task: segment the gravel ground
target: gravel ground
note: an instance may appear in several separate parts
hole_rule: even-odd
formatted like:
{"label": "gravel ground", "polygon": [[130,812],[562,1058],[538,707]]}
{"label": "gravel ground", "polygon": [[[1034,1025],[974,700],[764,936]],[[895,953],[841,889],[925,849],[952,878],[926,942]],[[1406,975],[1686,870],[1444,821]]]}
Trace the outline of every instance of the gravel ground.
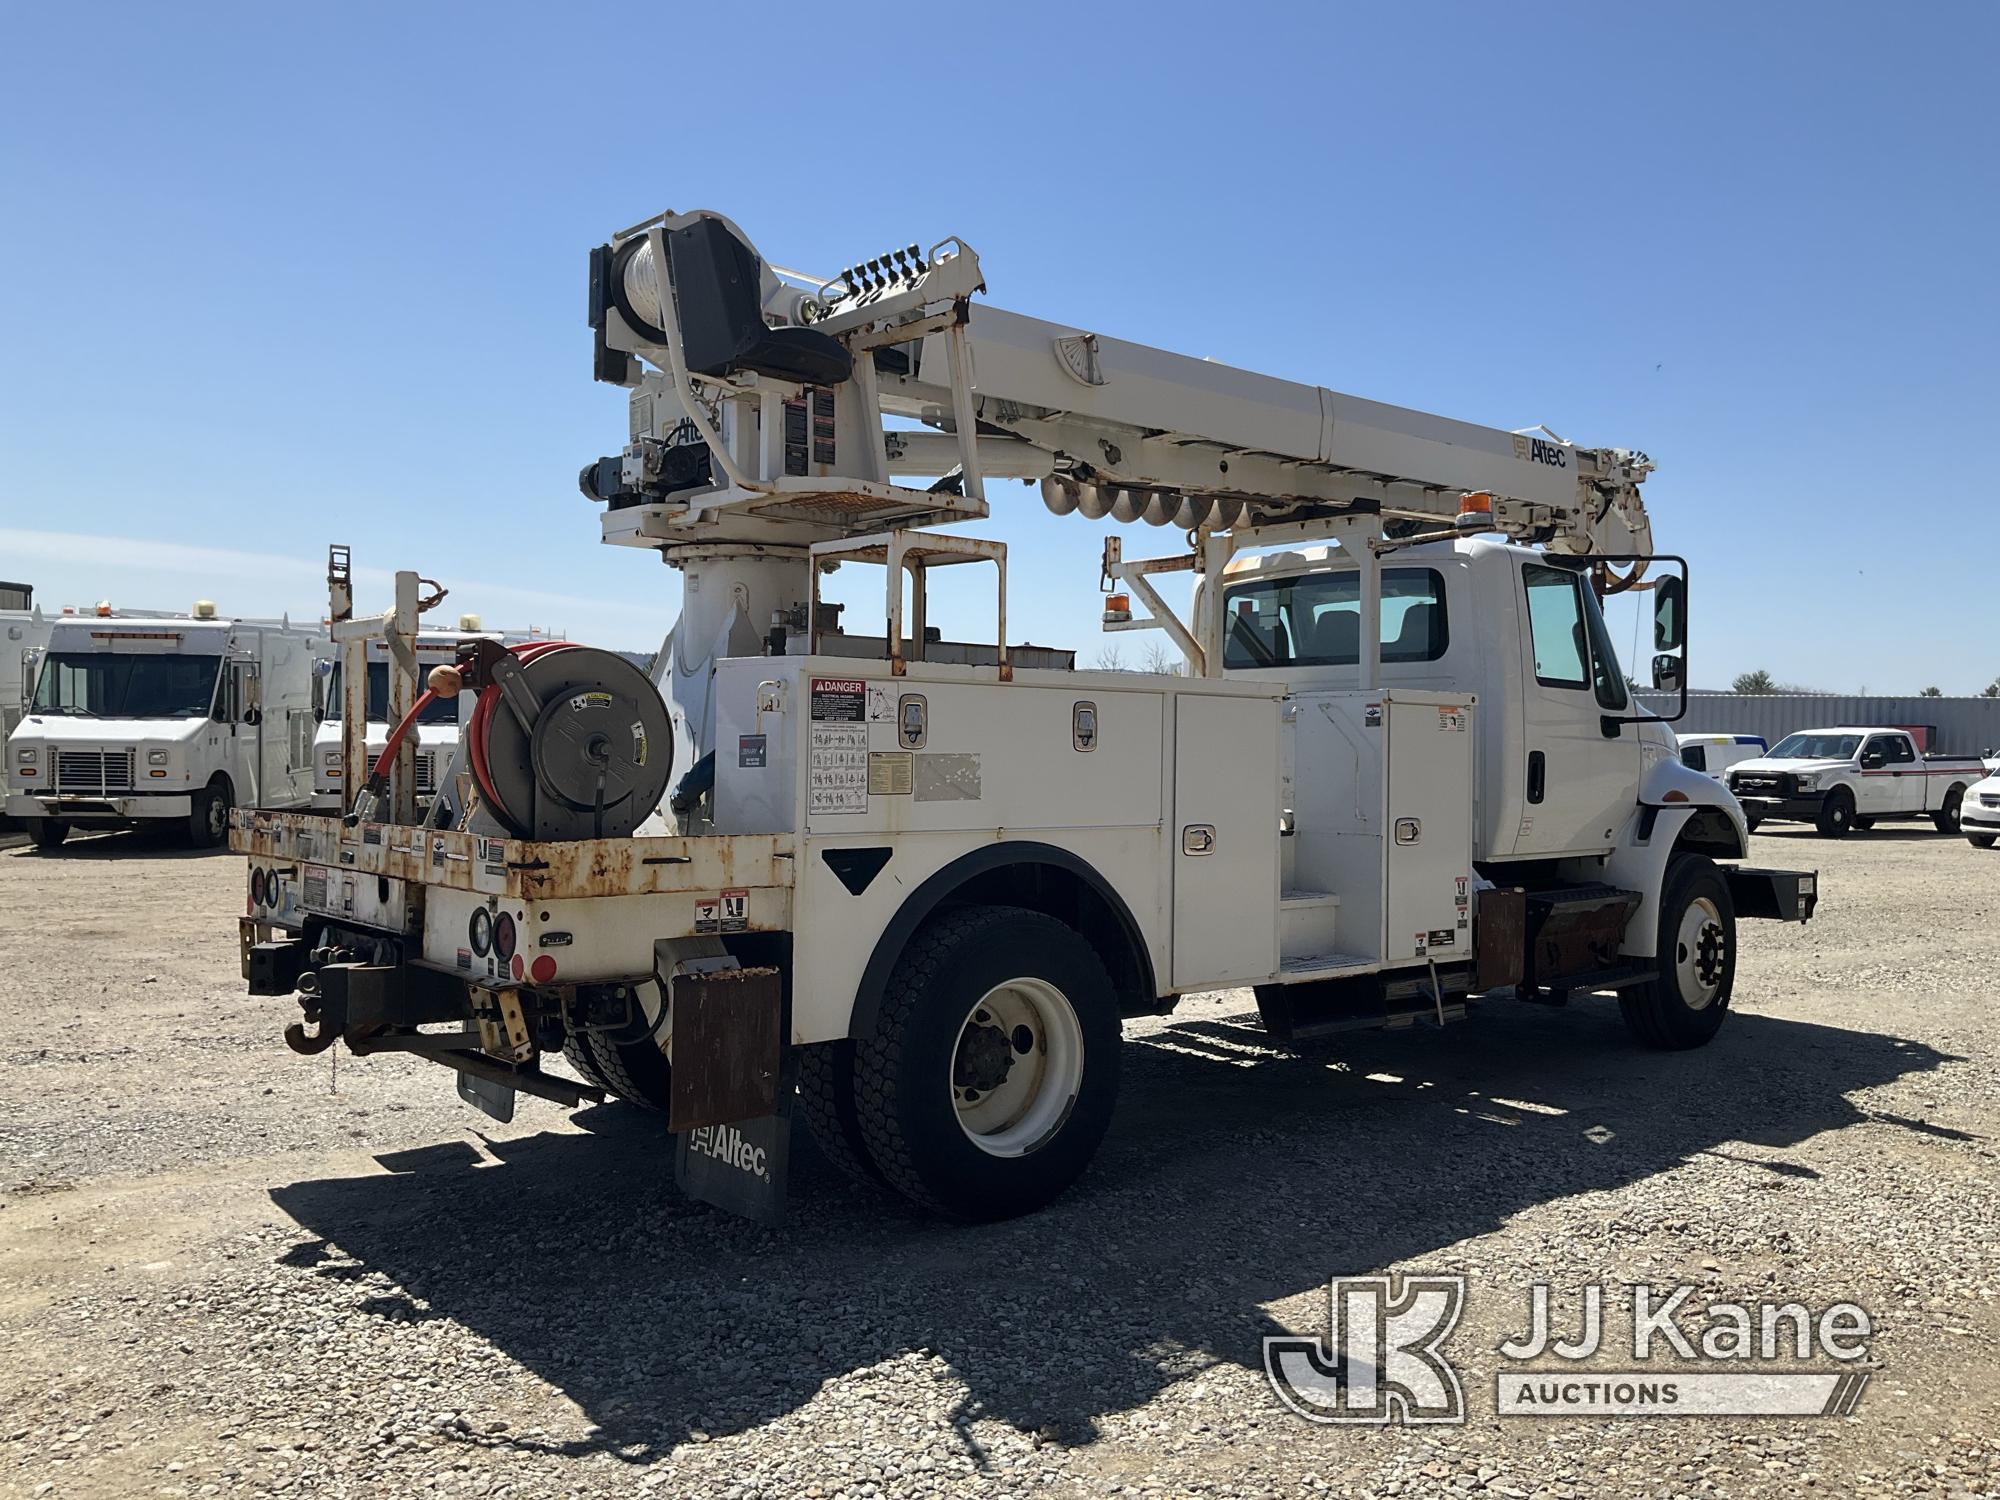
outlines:
{"label": "gravel ground", "polygon": [[[1781,831],[1758,837],[1758,860],[1821,867],[1825,914],[1807,929],[1747,923],[1734,1018],[1708,1050],[1669,1057],[1635,1051],[1606,1001],[1561,1010],[1494,1002],[1451,1029],[1363,1035],[1299,1058],[1267,1048],[1243,991],[1191,999],[1171,1020],[1132,1026],[1119,1118],[1092,1172],[1050,1212],[997,1227],[943,1227],[847,1187],[800,1137],[788,1226],[766,1231],[679,1198],[657,1121],[620,1106],[564,1114],[530,1100],[505,1128],[465,1111],[442,1072],[401,1059],[295,1058],[278,1039],[290,1003],[246,999],[235,971],[241,861],[122,836],[0,856],[0,1495],[713,1496],[1205,1494],[1586,1495],[2000,1494],[2000,1279],[1995,1150],[2000,858],[1927,833],[1879,831],[1836,844]],[[1858,1300],[1875,1315],[1868,1393],[1849,1419],[1494,1419],[1495,1346],[1523,1326],[1526,1286],[1541,1280],[1569,1312],[1583,1283],[1697,1283],[1708,1299]],[[1288,1414],[1261,1374],[1265,1335],[1325,1332],[1327,1278],[1383,1270],[1466,1274],[1468,1307],[1446,1350],[1464,1371],[1470,1420],[1452,1428],[1323,1427]]]}

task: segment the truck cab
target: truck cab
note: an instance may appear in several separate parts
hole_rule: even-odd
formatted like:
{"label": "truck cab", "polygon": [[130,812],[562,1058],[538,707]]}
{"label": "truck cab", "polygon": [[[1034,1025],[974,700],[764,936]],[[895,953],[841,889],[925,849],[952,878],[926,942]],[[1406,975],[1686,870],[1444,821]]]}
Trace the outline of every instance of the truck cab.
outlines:
{"label": "truck cab", "polygon": [[310,798],[311,684],[326,637],[310,627],[222,618],[203,600],[187,615],[100,614],[59,617],[51,627],[26,713],[6,742],[7,814],[23,822],[39,847],[58,848],[73,828],[108,829],[158,823],[179,823],[197,847],[217,845],[226,837],[229,810],[237,805],[301,808]]}
{"label": "truck cab", "polygon": [[1930,819],[1940,832],[1957,833],[1966,790],[1985,775],[1980,758],[1923,754],[1908,729],[1882,726],[1846,726],[1798,731],[1785,737],[1766,755],[1741,762],[1727,774],[1727,783],[1742,803],[1753,828],[1764,821],[1810,822],[1823,837],[1839,837],[1882,821]]}

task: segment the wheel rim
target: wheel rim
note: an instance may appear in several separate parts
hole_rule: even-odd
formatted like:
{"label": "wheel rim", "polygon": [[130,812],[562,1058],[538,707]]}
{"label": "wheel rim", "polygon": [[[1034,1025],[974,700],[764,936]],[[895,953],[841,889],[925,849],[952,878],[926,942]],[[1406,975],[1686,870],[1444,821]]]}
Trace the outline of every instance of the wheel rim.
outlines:
{"label": "wheel rim", "polygon": [[1059,988],[1040,978],[1018,978],[992,988],[968,1011],[954,1047],[949,1081],[956,1118],[967,1138],[984,1153],[999,1157],[1020,1157],[1046,1143],[1067,1116],[1080,1086],[1084,1063],[1083,1030],[1074,1008]]}
{"label": "wheel rim", "polygon": [[210,836],[220,837],[226,830],[228,815],[227,799],[219,792],[212,795],[209,801],[207,823]]}
{"label": "wheel rim", "polygon": [[1676,978],[1681,999],[1692,1010],[1705,1010],[1715,1002],[1721,990],[1728,963],[1728,934],[1716,905],[1708,897],[1697,897],[1686,909],[1681,919],[1676,941]]}

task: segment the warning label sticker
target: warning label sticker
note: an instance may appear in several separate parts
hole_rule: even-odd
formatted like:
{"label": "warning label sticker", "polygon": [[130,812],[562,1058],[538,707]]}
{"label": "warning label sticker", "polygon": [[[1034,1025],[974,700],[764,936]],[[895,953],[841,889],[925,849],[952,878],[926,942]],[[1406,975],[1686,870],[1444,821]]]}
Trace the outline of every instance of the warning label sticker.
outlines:
{"label": "warning label sticker", "polygon": [[913,754],[907,751],[875,751],[869,753],[867,763],[867,790],[870,795],[911,795],[913,790]]}
{"label": "warning label sticker", "polygon": [[[859,696],[855,723],[812,723],[808,771],[808,815],[865,812],[867,808],[868,782],[867,725],[859,720]],[[818,686],[816,681],[814,696],[817,717]]]}
{"label": "warning label sticker", "polygon": [[812,723],[845,723],[864,724],[866,720],[866,683],[860,679],[816,678],[810,679],[809,716]]}

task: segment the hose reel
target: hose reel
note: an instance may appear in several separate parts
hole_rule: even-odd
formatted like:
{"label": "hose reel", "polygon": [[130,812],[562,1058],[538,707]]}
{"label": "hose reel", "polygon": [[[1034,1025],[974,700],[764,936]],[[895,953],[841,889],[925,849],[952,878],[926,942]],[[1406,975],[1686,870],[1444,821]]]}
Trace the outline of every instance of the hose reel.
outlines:
{"label": "hose reel", "polygon": [[539,642],[508,650],[484,641],[475,650],[466,681],[483,687],[468,728],[470,760],[486,808],[516,837],[555,841],[628,837],[658,807],[673,765],[673,732],[666,707],[648,676],[616,653],[562,642]]}

